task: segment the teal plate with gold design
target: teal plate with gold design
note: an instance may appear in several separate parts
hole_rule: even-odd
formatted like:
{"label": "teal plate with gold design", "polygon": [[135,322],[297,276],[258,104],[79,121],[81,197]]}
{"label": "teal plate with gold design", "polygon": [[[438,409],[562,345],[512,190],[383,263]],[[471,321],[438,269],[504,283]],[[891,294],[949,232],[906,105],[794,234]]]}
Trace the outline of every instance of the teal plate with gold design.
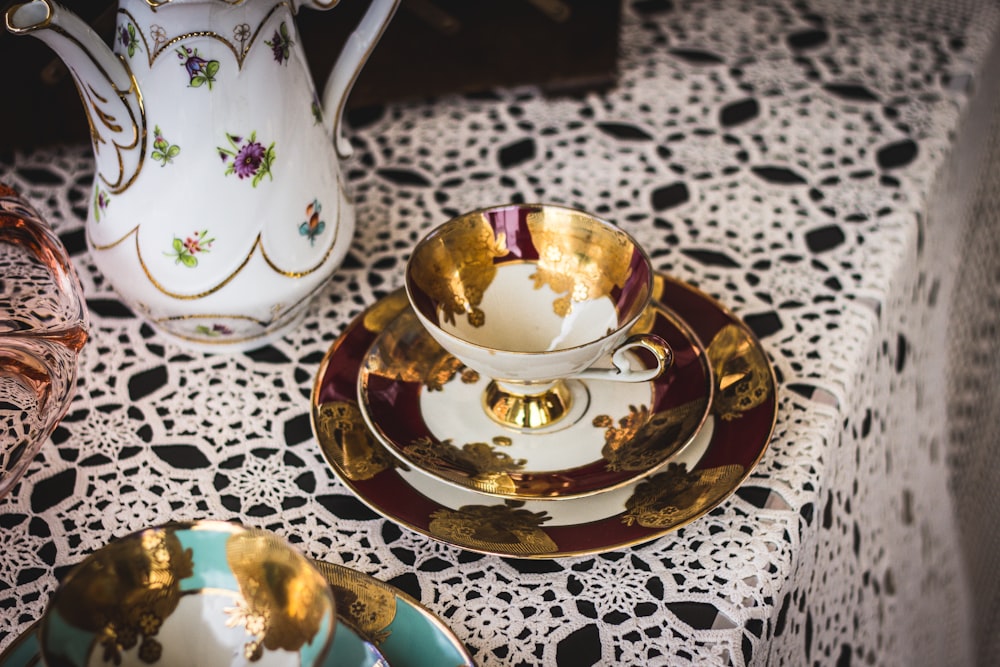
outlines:
{"label": "teal plate with gold design", "polygon": [[341,620],[351,623],[361,635],[376,645],[392,667],[434,667],[440,665],[451,667],[474,667],[474,662],[463,644],[439,618],[415,599],[390,584],[343,566],[315,560],[314,564],[331,585]]}
{"label": "teal plate with gold design", "polygon": [[483,553],[522,558],[546,558],[603,552],[653,540],[699,518],[728,498],[751,473],[769,445],[777,417],[777,390],[773,367],[759,341],[745,323],[706,293],[661,273],[654,278],[654,308],[670,310],[703,342],[715,385],[707,420],[694,437],[656,473],[620,487],[590,495],[560,499],[509,499],[455,486],[406,465],[390,454],[366,423],[358,398],[359,375],[378,336],[411,308],[402,289],[389,294],[355,318],[332,345],[318,371],[311,398],[312,425],[324,457],[340,480],[364,503],[395,523],[445,543]]}
{"label": "teal plate with gold design", "polygon": [[[338,621],[331,650],[323,667],[433,667],[439,665],[474,667],[474,663],[464,646],[442,621],[411,597],[387,583],[345,567],[317,560],[313,563],[331,585],[337,604]],[[44,664],[40,657],[36,623],[19,636],[0,656],[0,667],[39,667]]]}

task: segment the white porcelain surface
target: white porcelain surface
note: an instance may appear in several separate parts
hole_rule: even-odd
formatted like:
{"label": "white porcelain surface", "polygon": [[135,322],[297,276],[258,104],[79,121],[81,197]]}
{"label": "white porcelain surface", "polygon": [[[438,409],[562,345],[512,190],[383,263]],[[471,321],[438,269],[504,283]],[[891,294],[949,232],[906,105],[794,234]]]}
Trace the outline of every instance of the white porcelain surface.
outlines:
{"label": "white porcelain surface", "polygon": [[[419,395],[419,411],[430,433],[440,441],[449,441],[455,444],[504,441],[504,445],[496,449],[513,459],[524,461],[523,469],[535,471],[556,471],[573,469],[602,460],[602,449],[606,443],[606,428],[593,425],[597,415],[609,415],[616,419],[627,416],[631,408],[651,405],[654,391],[651,382],[625,384],[603,381],[572,381],[569,385],[573,393],[570,412],[558,421],[548,426],[522,431],[499,425],[482,408],[482,395],[490,379],[481,376],[476,382],[447,382],[438,391],[421,391]],[[414,465],[396,443],[386,442],[384,436],[380,436],[387,449],[407,465]],[[365,408],[365,396],[361,395],[363,413],[373,433],[380,434],[379,424],[373,423]]]}
{"label": "white porcelain surface", "polygon": [[[165,649],[158,665],[194,667],[242,667],[248,664],[243,652],[246,636],[245,629],[239,625],[227,626],[212,619],[227,618],[227,611],[238,604],[238,596],[226,591],[215,591],[208,594],[181,597],[175,612],[163,622],[156,636]],[[287,651],[266,651],[252,663],[255,667],[300,667],[299,654]],[[140,643],[122,652],[120,667],[149,667],[149,662],[140,656],[140,645]],[[97,644],[88,656],[87,667],[108,667],[103,647]]]}
{"label": "white porcelain surface", "polygon": [[440,345],[467,366],[490,378],[515,382],[544,382],[576,376],[593,366],[622,343],[634,321],[620,322],[613,301],[605,297],[574,303],[573,311],[564,317],[554,314],[552,304],[560,296],[546,284],[536,288],[532,277],[537,266],[530,262],[500,266],[480,305],[486,315],[483,327],[472,327],[465,318],[455,318],[454,324],[430,321],[418,308],[414,308],[423,325]]}

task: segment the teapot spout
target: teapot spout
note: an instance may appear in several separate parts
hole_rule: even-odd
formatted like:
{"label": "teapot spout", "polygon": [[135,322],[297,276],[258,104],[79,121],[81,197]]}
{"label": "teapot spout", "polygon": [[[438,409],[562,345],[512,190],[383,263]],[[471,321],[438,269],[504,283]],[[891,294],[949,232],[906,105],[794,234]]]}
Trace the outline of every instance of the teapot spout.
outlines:
{"label": "teapot spout", "polygon": [[14,35],[31,35],[46,43],[61,58],[73,76],[87,115],[98,175],[110,193],[120,193],[130,186],[140,171],[146,142],[145,117],[141,94],[130,69],[83,20],[51,0],[35,0],[11,6],[5,13],[5,28]]}

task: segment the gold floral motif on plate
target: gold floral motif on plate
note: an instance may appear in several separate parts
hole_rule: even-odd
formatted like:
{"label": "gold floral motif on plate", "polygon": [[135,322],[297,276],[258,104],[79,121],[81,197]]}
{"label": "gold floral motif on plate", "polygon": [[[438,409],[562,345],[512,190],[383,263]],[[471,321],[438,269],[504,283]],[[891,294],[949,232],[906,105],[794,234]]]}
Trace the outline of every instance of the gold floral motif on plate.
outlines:
{"label": "gold floral motif on plate", "polygon": [[334,461],[347,477],[353,480],[368,480],[394,464],[394,459],[376,440],[366,425],[360,410],[355,403],[336,401],[320,404],[316,413],[315,424],[319,441],[330,460]]}
{"label": "gold floral motif on plate", "polygon": [[712,411],[725,420],[737,419],[744,413],[761,405],[768,397],[772,389],[772,377],[769,362],[759,346],[748,331],[734,324],[729,324],[720,330],[713,338],[707,349],[707,354],[714,371],[717,389]]}
{"label": "gold floral motif on plate", "polygon": [[735,464],[688,472],[685,465],[671,463],[665,472],[654,475],[637,486],[634,493],[626,502],[626,511],[620,520],[627,525],[637,524],[647,528],[666,529],[680,525],[697,516],[731,493],[735,483],[743,475],[744,467]]}
{"label": "gold floral motif on plate", "polygon": [[608,415],[599,415],[592,420],[595,427],[606,428],[605,439],[602,456],[607,462],[606,469],[616,471],[637,471],[650,470],[684,445],[696,430],[703,417],[707,397],[652,414],[646,406],[630,406],[630,413],[616,422]]}
{"label": "gold floral motif on plate", "polygon": [[389,627],[394,621],[396,613],[396,593],[391,586],[374,578],[362,576],[348,568],[320,561],[313,561],[315,565],[330,584],[337,606],[338,614],[344,617],[362,633],[377,645],[383,642],[390,635]]}
{"label": "gold floral motif on plate", "polygon": [[432,534],[452,543],[480,550],[498,550],[504,553],[525,554],[541,554],[554,552],[559,548],[542,529],[541,524],[549,520],[548,512],[532,512],[522,508],[523,502],[508,501],[504,504],[491,506],[467,505],[455,510],[443,508],[432,513],[428,529]]}

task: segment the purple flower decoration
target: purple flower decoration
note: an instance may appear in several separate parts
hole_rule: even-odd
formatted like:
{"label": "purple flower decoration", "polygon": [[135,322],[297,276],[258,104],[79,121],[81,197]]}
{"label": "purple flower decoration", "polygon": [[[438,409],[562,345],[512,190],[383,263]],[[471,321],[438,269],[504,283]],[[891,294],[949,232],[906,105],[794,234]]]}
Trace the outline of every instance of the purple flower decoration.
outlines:
{"label": "purple flower decoration", "polygon": [[260,167],[265,155],[265,150],[262,144],[258,142],[246,143],[238,152],[234,161],[235,172],[240,179],[254,176]]}
{"label": "purple flower decoration", "polygon": [[196,55],[192,55],[184,61],[184,66],[188,73],[189,77],[193,78],[198,75],[203,71],[204,65],[208,62],[204,59]]}
{"label": "purple flower decoration", "polygon": [[121,26],[118,30],[118,37],[123,49],[124,47],[130,58],[134,56],[136,51],[141,51],[136,34],[136,29],[132,23],[128,23]]}
{"label": "purple flower decoration", "polygon": [[290,52],[291,46],[295,43],[291,40],[286,23],[283,21],[275,32],[271,40],[265,40],[265,44],[271,47],[274,59],[280,64],[286,63],[290,56]]}
{"label": "purple flower decoration", "polygon": [[96,222],[100,222],[102,213],[105,211],[110,203],[110,197],[105,191],[101,190],[99,186],[95,186],[94,206],[93,210],[94,214],[94,218]]}
{"label": "purple flower decoration", "polygon": [[178,56],[189,77],[189,86],[194,87],[199,87],[206,84],[211,90],[220,66],[218,60],[208,60],[200,56],[197,49],[192,49],[181,45],[176,50]]}
{"label": "purple flower decoration", "polygon": [[228,336],[233,334],[233,330],[225,324],[215,323],[211,327],[201,324],[196,326],[196,332],[202,335],[210,337]]}
{"label": "purple flower decoration", "polygon": [[227,134],[226,137],[230,147],[217,147],[221,160],[227,164],[226,175],[235,174],[241,179],[251,178],[253,187],[257,186],[265,175],[272,180],[271,168],[275,157],[275,146],[273,142],[266,148],[256,138],[256,132],[252,132],[248,138],[244,139],[241,135]]}

